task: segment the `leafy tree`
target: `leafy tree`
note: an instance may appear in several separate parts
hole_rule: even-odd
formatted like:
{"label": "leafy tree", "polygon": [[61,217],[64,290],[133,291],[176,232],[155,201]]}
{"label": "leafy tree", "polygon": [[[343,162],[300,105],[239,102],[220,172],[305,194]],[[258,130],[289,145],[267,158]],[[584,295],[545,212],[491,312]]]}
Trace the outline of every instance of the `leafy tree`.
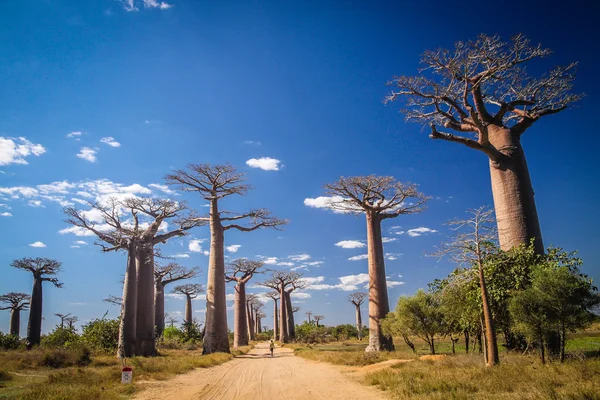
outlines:
{"label": "leafy tree", "polygon": [[350,324],[339,325],[331,328],[330,333],[336,341],[343,341],[347,340],[352,337],[355,337],[359,338],[359,332],[355,326]]}
{"label": "leafy tree", "polygon": [[49,347],[68,347],[80,343],[80,337],[75,330],[75,329],[67,327],[62,327],[57,325],[54,330],[41,338],[41,345]]}
{"label": "leafy tree", "polygon": [[101,319],[94,319],[83,325],[81,339],[86,345],[94,349],[107,352],[112,352],[117,350],[118,347],[120,319]]}

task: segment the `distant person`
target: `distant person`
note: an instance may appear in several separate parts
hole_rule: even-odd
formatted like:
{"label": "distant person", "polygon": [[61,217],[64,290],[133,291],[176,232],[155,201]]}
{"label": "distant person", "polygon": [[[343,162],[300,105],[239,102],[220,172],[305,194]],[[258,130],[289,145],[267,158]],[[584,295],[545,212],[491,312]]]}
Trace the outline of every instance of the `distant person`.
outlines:
{"label": "distant person", "polygon": [[274,341],[272,338],[270,341],[270,346],[269,346],[271,355],[273,358],[274,348],[275,346]]}

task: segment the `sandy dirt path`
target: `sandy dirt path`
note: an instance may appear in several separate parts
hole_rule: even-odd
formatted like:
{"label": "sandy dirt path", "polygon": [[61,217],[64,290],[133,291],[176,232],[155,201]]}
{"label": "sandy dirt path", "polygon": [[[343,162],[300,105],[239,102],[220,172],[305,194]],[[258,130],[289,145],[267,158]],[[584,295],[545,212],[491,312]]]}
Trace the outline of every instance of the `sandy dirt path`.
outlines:
{"label": "sandy dirt path", "polygon": [[364,386],[341,372],[341,368],[326,364],[313,362],[294,356],[293,351],[286,348],[276,348],[274,358],[269,355],[268,343],[260,343],[250,353],[218,366],[206,369],[198,369],[166,381],[148,382],[143,385],[147,387],[133,398],[140,400],[169,399],[185,400],[190,399],[200,399],[231,400],[236,399],[255,400],[289,400],[321,399],[325,400],[342,399],[378,400],[387,398],[384,393],[372,387]]}

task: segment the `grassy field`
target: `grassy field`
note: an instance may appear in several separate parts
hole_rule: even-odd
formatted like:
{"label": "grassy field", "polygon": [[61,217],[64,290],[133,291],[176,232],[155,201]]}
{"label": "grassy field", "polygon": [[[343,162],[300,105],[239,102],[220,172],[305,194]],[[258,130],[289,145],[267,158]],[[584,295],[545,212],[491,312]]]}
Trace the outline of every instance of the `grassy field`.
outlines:
{"label": "grassy field", "polygon": [[401,363],[372,372],[365,372],[361,376],[365,384],[377,386],[397,399],[432,400],[451,399],[491,399],[506,400],[511,399],[600,400],[600,330],[598,326],[575,335],[567,344],[568,360],[564,363],[553,362],[546,365],[541,364],[536,354],[523,355],[501,351],[501,366],[487,369],[483,364],[483,357],[479,354],[464,354],[464,345],[456,345],[457,356],[451,356],[451,343],[442,339],[437,347],[437,353],[448,355],[436,361],[419,360],[420,355],[428,354],[428,348],[424,343],[414,340],[418,353],[414,355],[401,340],[396,340],[397,351],[377,354],[364,354],[366,343],[355,341],[313,346],[293,346],[297,355],[311,360],[358,367],[393,359],[411,359],[411,362]]}
{"label": "grassy field", "polygon": [[51,349],[36,349],[29,351],[0,351],[0,399],[30,400],[47,399],[89,400],[96,399],[123,399],[141,389],[139,382],[150,380],[162,380],[193,369],[210,367],[231,360],[235,355],[247,353],[253,346],[248,346],[237,350],[232,354],[219,353],[203,356],[200,350],[160,350],[160,356],[151,358],[138,357],[127,360],[127,364],[134,369],[134,385],[124,385],[120,383],[121,375],[121,364],[114,355],[92,354],[86,360],[79,350]]}

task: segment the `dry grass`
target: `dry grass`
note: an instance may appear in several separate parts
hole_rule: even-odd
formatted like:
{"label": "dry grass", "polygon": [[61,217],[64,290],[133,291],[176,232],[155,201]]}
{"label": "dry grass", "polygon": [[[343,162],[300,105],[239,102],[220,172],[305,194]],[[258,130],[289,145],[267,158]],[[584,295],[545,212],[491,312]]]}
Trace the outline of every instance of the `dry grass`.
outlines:
{"label": "dry grass", "polygon": [[[35,349],[30,351],[12,351],[0,352],[0,399],[30,400],[47,399],[91,400],[100,399],[124,399],[139,389],[138,385],[124,385],[120,383],[121,373],[121,363],[112,355],[93,355],[90,365],[83,367],[69,367],[57,369],[42,366],[47,350]],[[231,352],[234,354],[218,353],[203,356],[201,350],[162,350],[160,356],[151,358],[139,357],[128,359],[126,363],[134,369],[134,383],[150,380],[163,380],[196,368],[207,368],[231,360],[235,355],[244,354],[250,350],[252,345]]]}
{"label": "dry grass", "polygon": [[[342,343],[333,343],[325,345],[307,346],[293,346],[296,355],[308,359],[315,361],[326,362],[338,365],[359,366],[364,366],[394,359],[411,359],[415,357],[410,351],[379,352],[365,353],[366,343],[362,342],[346,342]],[[290,347],[286,343],[286,347]]]}

